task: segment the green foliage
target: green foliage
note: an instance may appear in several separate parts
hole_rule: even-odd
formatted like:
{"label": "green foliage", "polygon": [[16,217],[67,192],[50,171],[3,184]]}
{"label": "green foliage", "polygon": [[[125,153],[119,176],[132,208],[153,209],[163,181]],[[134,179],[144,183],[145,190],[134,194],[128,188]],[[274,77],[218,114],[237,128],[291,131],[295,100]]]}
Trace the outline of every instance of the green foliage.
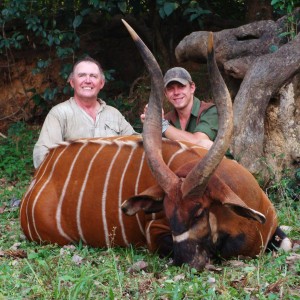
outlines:
{"label": "green foliage", "polygon": [[175,2],[168,2],[157,0],[157,5],[160,7],[159,10],[160,17],[163,19],[172,14],[179,6],[179,4],[178,3],[174,1]]}
{"label": "green foliage", "polygon": [[286,31],[279,34],[281,35],[278,36],[283,37],[285,36],[292,40],[298,34],[297,29],[297,25],[300,20],[300,18],[299,14],[295,14],[293,13],[296,7],[300,5],[300,0],[272,0],[271,3],[277,13],[281,15],[286,15]]}
{"label": "green foliage", "polygon": [[297,0],[272,0],[271,3],[271,4],[274,8],[279,10],[285,14],[286,13],[292,13],[296,6],[300,2]]}
{"label": "green foliage", "polygon": [[274,203],[279,203],[283,201],[284,202],[291,200],[294,201],[300,201],[300,180],[299,176],[300,172],[300,169],[297,169],[294,173],[294,174],[289,170],[285,170],[283,175],[280,181],[276,183],[275,179],[268,189],[269,194],[270,192],[270,197]]}
{"label": "green foliage", "polygon": [[157,0],[156,2],[158,11],[161,18],[164,19],[168,17],[176,11],[177,9],[181,9],[183,16],[187,18],[189,22],[197,21],[200,27],[202,27],[202,20],[203,16],[204,16],[211,13],[211,11],[206,9],[203,9],[200,5],[198,1],[190,0],[171,1]]}
{"label": "green foliage", "polygon": [[[189,16],[189,21],[200,20],[203,16],[211,13],[211,11],[207,10],[204,9],[200,7],[199,3],[195,1],[194,1],[192,2],[191,2],[189,7],[184,11],[184,15],[187,16]],[[202,23],[200,24],[200,27],[202,27]]]}
{"label": "green foliage", "polygon": [[[9,66],[9,62],[14,59],[14,51],[21,49],[45,49],[44,53],[37,59],[36,66],[33,70],[33,74],[46,73],[51,67],[54,60],[58,59],[62,61],[66,60],[73,61],[76,54],[80,47],[80,38],[76,31],[81,26],[84,19],[90,12],[90,7],[81,7],[81,2],[73,0],[65,1],[56,0],[52,1],[43,0],[39,1],[31,1],[29,6],[27,0],[11,0],[0,4],[1,13],[0,14],[0,23],[2,30],[0,37],[0,53],[5,55]],[[61,92],[67,92],[63,87],[53,88],[49,86],[40,96],[46,101],[51,101]],[[63,62],[60,74],[63,78],[67,78],[70,68],[66,68]]]}
{"label": "green foliage", "polygon": [[7,182],[11,182],[28,180],[33,171],[32,154],[33,145],[37,139],[37,132],[29,129],[25,123],[18,122],[14,124],[10,127],[8,131],[8,135],[6,139],[1,138],[0,155],[0,178],[4,178]]}

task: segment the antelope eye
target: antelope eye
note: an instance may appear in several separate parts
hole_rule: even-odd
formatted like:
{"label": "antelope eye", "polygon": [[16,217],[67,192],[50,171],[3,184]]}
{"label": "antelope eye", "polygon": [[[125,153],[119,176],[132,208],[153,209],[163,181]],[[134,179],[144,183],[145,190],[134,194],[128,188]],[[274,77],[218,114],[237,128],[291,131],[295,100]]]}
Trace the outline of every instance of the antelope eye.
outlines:
{"label": "antelope eye", "polygon": [[203,208],[198,208],[195,213],[194,217],[196,218],[200,218],[201,217],[203,212]]}

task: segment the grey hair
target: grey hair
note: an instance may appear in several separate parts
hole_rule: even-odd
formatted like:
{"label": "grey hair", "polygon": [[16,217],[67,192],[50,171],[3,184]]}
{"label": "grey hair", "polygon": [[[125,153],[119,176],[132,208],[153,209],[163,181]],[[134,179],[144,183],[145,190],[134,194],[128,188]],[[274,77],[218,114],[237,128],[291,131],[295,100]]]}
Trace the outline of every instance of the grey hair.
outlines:
{"label": "grey hair", "polygon": [[81,63],[82,62],[90,62],[96,64],[100,72],[100,74],[103,80],[105,81],[105,77],[103,69],[100,63],[96,60],[89,56],[86,56],[81,59],[78,60],[73,66],[72,72],[69,74],[68,79],[68,83],[73,78],[75,69],[76,69],[77,65]]}

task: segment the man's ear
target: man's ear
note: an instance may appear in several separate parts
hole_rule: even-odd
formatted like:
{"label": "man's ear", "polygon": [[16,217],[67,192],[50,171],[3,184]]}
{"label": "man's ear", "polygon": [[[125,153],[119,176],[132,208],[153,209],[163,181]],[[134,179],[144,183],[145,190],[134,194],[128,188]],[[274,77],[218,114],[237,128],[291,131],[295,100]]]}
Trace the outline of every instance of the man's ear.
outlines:
{"label": "man's ear", "polygon": [[196,86],[194,82],[191,82],[190,84],[191,92],[194,93],[195,93],[196,89]]}
{"label": "man's ear", "polygon": [[105,83],[105,79],[102,79],[102,81],[100,89],[102,89],[104,87]]}
{"label": "man's ear", "polygon": [[154,213],[163,210],[163,199],[165,194],[161,187],[157,185],[156,185],[147,189],[141,193],[126,200],[125,201],[121,206],[122,211],[127,215],[133,215],[142,210],[146,213]]}
{"label": "man's ear", "polygon": [[69,80],[69,82],[72,88],[74,88],[73,75],[72,75]]}

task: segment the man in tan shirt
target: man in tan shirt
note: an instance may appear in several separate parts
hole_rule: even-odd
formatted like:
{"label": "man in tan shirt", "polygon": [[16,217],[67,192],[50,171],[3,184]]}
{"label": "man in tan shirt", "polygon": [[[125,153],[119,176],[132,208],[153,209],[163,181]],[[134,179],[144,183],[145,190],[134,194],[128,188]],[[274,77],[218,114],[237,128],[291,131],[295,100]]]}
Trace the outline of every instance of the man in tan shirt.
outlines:
{"label": "man in tan shirt", "polygon": [[98,93],[104,87],[105,81],[105,77],[100,64],[95,60],[89,57],[87,57],[75,63],[69,78],[70,84],[74,90],[74,96],[68,100],[53,107],[48,114],[45,120],[38,140],[33,151],[33,160],[35,168],[37,169],[47,154],[50,148],[63,141],[74,140],[80,138],[107,137],[109,136],[128,135],[137,134],[128,122],[127,122],[122,114],[115,108],[106,104],[103,100],[98,99]]}

